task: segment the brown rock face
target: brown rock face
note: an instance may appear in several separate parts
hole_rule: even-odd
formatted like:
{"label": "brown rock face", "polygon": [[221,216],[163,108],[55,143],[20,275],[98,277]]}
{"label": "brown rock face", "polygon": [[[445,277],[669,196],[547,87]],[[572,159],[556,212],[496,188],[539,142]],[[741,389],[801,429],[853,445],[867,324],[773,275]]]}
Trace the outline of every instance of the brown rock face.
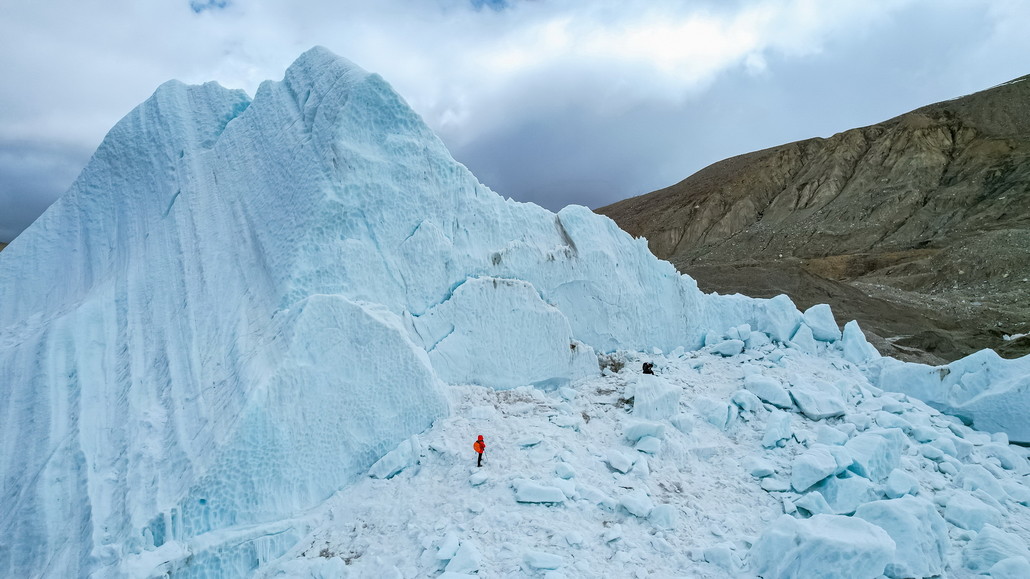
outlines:
{"label": "brown rock face", "polygon": [[705,290],[765,297],[786,292],[802,307],[821,302],[830,303],[839,320],[857,319],[866,331],[879,335],[881,352],[928,362],[948,361],[988,346],[1009,357],[1030,352],[1030,340],[1004,340],[1004,336],[1030,332],[1030,75],[973,95],[925,107],[876,125],[742,155],[711,165],[672,187],[597,209],[632,234],[648,238],[651,251],[696,278]]}

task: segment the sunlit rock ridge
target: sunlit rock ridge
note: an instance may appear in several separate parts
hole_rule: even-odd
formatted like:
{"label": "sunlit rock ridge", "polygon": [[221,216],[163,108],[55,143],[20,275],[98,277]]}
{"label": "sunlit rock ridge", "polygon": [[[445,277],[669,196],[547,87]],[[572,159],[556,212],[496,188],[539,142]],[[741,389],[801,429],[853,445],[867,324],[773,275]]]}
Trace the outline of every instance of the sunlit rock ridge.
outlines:
{"label": "sunlit rock ridge", "polygon": [[[124,559],[175,542],[193,541],[192,561],[202,569],[205,557],[262,559],[287,550],[304,531],[288,524],[250,536],[250,524],[289,520],[352,482],[388,451],[450,413],[444,384],[476,384],[496,388],[559,386],[598,373],[598,352],[691,349],[749,330],[778,342],[796,341],[814,352],[833,348],[874,376],[907,377],[928,391],[940,374],[881,361],[854,325],[838,336],[827,330],[828,309],[801,314],[784,296],[768,300],[706,294],[606,218],[574,205],[557,213],[502,198],[477,182],[384,80],[318,47],[298,58],[280,82],[263,82],[254,97],[210,83],[197,87],[169,81],[114,127],[70,190],[0,255],[0,430],[3,440],[0,576],[120,576]],[[969,364],[977,390],[996,388],[990,374],[1000,361]],[[1028,373],[1004,366],[1009,383]]]}

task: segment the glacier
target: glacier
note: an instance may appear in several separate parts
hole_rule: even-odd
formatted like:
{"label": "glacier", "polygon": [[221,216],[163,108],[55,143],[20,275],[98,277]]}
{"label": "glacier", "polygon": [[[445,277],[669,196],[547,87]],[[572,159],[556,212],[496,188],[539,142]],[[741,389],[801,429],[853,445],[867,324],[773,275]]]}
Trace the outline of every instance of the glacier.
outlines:
{"label": "glacier", "polygon": [[[785,295],[766,300],[705,293],[606,218],[574,205],[556,213],[501,197],[479,183],[384,80],[320,47],[304,53],[278,82],[263,82],[252,99],[242,91],[169,81],[113,128],[69,191],[0,255],[0,361],[3,502],[0,526],[0,572],[7,576],[134,576],[125,561],[190,559],[178,573],[248,573],[294,548],[310,530],[301,516],[360,479],[382,457],[454,413],[451,385],[475,385],[505,392],[529,385],[552,393],[601,376],[597,355],[615,352],[691,352],[709,346],[731,360],[749,348],[792,346],[808,354],[833,356],[862,369],[873,384],[936,402],[975,425],[1028,442],[1026,364],[981,354],[941,371],[878,357],[853,322],[837,335],[828,307],[799,312]],[[846,412],[840,395],[799,383],[783,393],[827,420]],[[666,385],[652,395],[658,405],[640,418],[672,420],[680,395]],[[736,415],[732,405],[712,399],[707,416],[729,428]]]}

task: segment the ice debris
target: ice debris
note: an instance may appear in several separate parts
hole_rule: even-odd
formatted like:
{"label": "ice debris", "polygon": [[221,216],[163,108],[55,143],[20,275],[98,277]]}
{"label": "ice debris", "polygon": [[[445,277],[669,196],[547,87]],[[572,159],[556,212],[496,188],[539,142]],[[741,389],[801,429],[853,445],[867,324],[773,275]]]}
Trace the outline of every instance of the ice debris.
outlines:
{"label": "ice debris", "polygon": [[873,579],[882,575],[887,565],[894,559],[896,546],[886,531],[877,526],[860,519],[833,515],[816,515],[808,519],[796,519],[788,515],[783,515],[772,523],[761,535],[750,550],[751,570],[766,579],[793,579],[799,577],[846,577],[854,579]]}

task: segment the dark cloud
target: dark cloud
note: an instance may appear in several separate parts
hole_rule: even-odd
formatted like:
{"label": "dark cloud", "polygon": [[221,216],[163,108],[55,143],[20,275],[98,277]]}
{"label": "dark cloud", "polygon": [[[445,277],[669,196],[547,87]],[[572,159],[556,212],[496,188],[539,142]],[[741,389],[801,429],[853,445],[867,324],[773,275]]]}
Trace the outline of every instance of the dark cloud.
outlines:
{"label": "dark cloud", "polygon": [[0,189],[0,241],[10,241],[25,227],[33,221],[69,187],[92,153],[80,147],[44,143],[0,141],[0,175],[3,179]]}
{"label": "dark cloud", "polygon": [[634,109],[615,116],[601,116],[588,110],[571,108],[552,111],[488,137],[459,146],[451,146],[452,153],[485,183],[499,193],[523,201],[530,201],[555,211],[571,203],[596,207],[665,185],[668,177],[655,170],[662,160],[686,136],[671,129],[667,115],[671,111],[663,107]]}

